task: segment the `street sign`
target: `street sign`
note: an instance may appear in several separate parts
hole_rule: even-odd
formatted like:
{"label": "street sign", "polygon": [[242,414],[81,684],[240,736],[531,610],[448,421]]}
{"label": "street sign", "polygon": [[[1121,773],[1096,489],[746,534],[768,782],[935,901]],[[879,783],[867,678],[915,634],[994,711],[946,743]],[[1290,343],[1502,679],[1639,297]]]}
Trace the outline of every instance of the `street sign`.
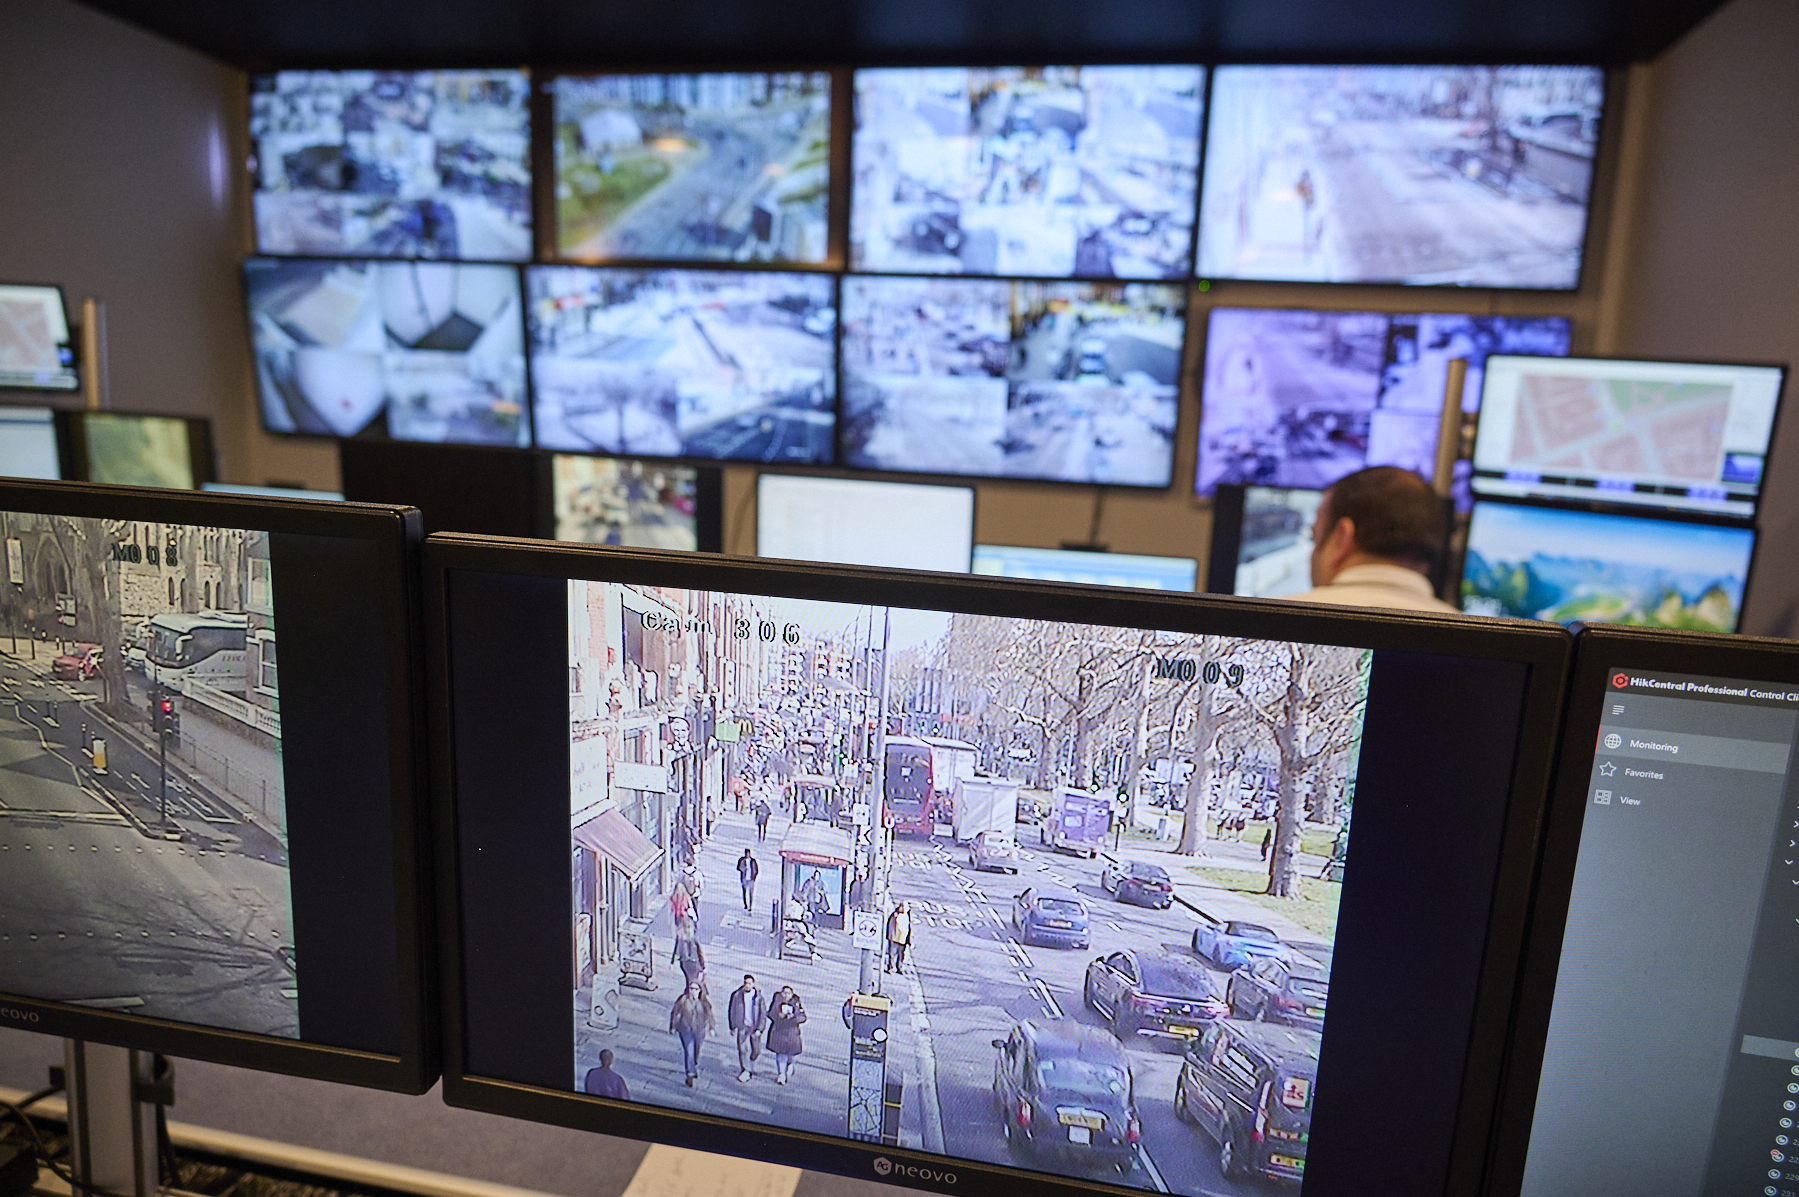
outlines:
{"label": "street sign", "polygon": [[880,1141],[885,1119],[886,1062],[890,1000],[882,996],[857,993],[851,996],[849,1007],[851,1030],[849,1091],[847,1097],[847,1130],[850,1138],[863,1141]]}
{"label": "street sign", "polygon": [[22,553],[22,542],[16,538],[8,538],[6,542],[6,556],[9,582],[14,585],[24,585],[24,575]]}
{"label": "street sign", "polygon": [[853,825],[860,827],[867,826],[871,820],[871,815],[869,803],[865,801],[860,801],[853,804],[851,811],[851,820]]}
{"label": "street sign", "polygon": [[856,911],[853,934],[853,947],[858,950],[877,950],[881,947],[882,931],[880,913],[876,911]]}

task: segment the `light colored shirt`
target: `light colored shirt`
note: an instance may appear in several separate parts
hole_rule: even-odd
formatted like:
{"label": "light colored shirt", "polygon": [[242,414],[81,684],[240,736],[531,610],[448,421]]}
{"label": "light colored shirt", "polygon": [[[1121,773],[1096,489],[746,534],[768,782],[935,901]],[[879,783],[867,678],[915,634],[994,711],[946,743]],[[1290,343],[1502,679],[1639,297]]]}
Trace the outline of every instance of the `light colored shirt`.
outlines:
{"label": "light colored shirt", "polygon": [[1426,577],[1416,571],[1400,565],[1372,563],[1352,566],[1341,571],[1331,583],[1299,594],[1287,596],[1291,601],[1455,613],[1456,609],[1435,596]]}

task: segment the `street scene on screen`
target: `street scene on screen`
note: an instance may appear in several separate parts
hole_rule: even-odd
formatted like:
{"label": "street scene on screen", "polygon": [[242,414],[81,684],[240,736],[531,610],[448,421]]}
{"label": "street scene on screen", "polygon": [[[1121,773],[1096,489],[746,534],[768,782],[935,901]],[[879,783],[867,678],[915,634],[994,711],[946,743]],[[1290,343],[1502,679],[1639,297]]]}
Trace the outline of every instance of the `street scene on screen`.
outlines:
{"label": "street scene on screen", "polygon": [[528,76],[521,70],[492,71],[290,71],[252,76],[253,208],[258,250],[268,253],[523,261],[531,254]]}
{"label": "street scene on screen", "polygon": [[528,274],[528,303],[537,442],[540,447],[578,451],[790,463],[821,463],[831,460],[835,422],[835,283],[829,276],[813,274],[538,267]]}
{"label": "street scene on screen", "polygon": [[1366,465],[1396,465],[1432,478],[1451,360],[1465,362],[1460,405],[1470,415],[1478,410],[1485,359],[1494,352],[1562,356],[1569,351],[1570,325],[1566,318],[1215,308],[1209,315],[1196,491],[1207,496],[1220,482],[1320,489]]}
{"label": "street scene on screen", "polygon": [[689,469],[613,459],[559,454],[552,458],[552,497],[556,540],[693,551],[699,547],[696,526],[696,473]]}
{"label": "street scene on screen", "polygon": [[247,261],[244,269],[264,426],[276,431],[350,436],[374,424],[398,440],[528,446],[521,298],[516,270],[505,266],[421,262],[285,261],[264,258]]}
{"label": "street scene on screen", "polygon": [[1183,276],[1189,267],[1204,85],[1204,68],[1193,66],[1109,66],[1103,67],[870,69],[857,71],[851,226],[852,269],[939,274],[1075,275],[1085,277],[1166,278]]}
{"label": "street scene on screen", "polygon": [[1280,67],[1219,67],[1213,84],[1198,259],[1201,277],[1570,289],[1578,282],[1604,83],[1600,69],[1574,67]]}
{"label": "street scene on screen", "polygon": [[848,464],[876,469],[1154,486],[1166,485],[1171,471],[1185,305],[1180,289],[1153,284],[1053,283],[852,277],[844,282],[844,454]]}
{"label": "street scene on screen", "polygon": [[1353,804],[1370,655],[1362,650],[572,580],[569,607],[573,993],[572,1089],[601,1096],[1171,1192],[1249,1194],[1270,1178],[1301,1181]]}
{"label": "street scene on screen", "polygon": [[0,992],[292,1039],[299,1031],[280,737],[272,581],[267,533],[6,512],[4,538],[11,581],[0,604]]}
{"label": "street scene on screen", "polygon": [[562,76],[554,83],[555,173],[558,251],[567,258],[818,262],[826,259],[831,77],[828,72]]}

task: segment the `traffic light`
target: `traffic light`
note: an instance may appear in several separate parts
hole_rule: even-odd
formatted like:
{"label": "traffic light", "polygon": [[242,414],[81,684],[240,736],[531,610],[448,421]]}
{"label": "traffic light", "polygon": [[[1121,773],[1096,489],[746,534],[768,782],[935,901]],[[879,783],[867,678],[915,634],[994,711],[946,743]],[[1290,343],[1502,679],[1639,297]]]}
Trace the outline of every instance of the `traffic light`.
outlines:
{"label": "traffic light", "polygon": [[164,696],[155,702],[153,723],[155,729],[165,740],[174,738],[178,730],[178,718],[172,698]]}

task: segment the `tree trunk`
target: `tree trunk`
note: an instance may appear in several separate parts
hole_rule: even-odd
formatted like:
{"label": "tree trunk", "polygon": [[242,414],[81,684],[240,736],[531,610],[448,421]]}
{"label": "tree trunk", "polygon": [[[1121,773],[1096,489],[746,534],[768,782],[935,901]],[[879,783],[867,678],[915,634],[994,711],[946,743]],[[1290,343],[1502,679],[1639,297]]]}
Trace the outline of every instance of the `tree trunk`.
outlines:
{"label": "tree trunk", "polygon": [[1280,726],[1275,729],[1279,755],[1278,790],[1273,841],[1269,864],[1268,895],[1283,897],[1297,896],[1299,888],[1298,854],[1303,811],[1297,783],[1302,764],[1297,724],[1302,714],[1303,691],[1300,684],[1304,660],[1297,645],[1292,652]]}
{"label": "tree trunk", "polygon": [[[1211,693],[1202,691],[1194,720],[1193,751],[1193,770],[1187,782],[1182,832],[1177,852],[1183,855],[1202,854],[1202,846],[1208,839],[1205,823],[1210,806],[1210,776],[1208,759],[1217,733],[1217,722]],[[1171,780],[1173,765],[1173,753],[1170,753]]]}

